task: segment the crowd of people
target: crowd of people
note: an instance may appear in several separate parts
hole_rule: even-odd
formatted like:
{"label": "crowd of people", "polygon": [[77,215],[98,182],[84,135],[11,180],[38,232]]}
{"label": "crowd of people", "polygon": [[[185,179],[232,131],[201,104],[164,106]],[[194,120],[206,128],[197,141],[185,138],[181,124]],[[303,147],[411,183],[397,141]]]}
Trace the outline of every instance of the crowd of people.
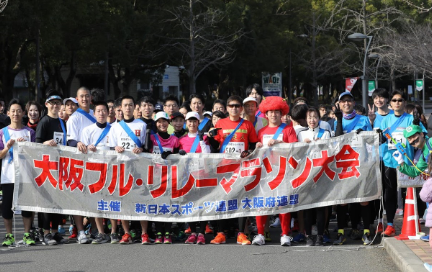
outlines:
{"label": "crowd of people", "polygon": [[[285,143],[302,142],[309,143],[353,132],[358,133],[375,130],[381,134],[389,133],[392,139],[405,145],[407,155],[418,164],[415,168],[397,151],[395,143],[383,138],[380,148],[384,206],[387,224],[385,229],[379,200],[318,208],[276,215],[273,224],[270,216],[262,216],[214,221],[190,222],[186,224],[154,222],[88,218],[76,215],[71,216],[70,238],[64,238],[65,215],[48,213],[37,213],[37,226],[34,219],[35,213],[25,211],[21,213],[24,223],[24,244],[33,245],[39,240],[46,245],[55,245],[75,240],[81,244],[119,243],[126,244],[137,242],[144,244],[170,244],[175,240],[191,244],[225,244],[228,238],[234,237],[240,245],[263,245],[271,240],[269,230],[271,226],[281,228],[280,244],[285,247],[295,243],[304,243],[308,246],[320,246],[324,244],[343,245],[348,239],[362,240],[365,245],[373,243],[373,233],[380,233],[390,237],[395,235],[394,218],[398,207],[397,168],[411,176],[416,176],[428,167],[427,131],[428,125],[420,106],[409,104],[405,93],[397,90],[390,93],[383,88],[375,90],[372,96],[373,104],[367,110],[355,102],[353,95],[349,92],[342,92],[331,106],[321,105],[317,108],[311,107],[305,97],[296,97],[291,108],[285,100],[277,96],[264,97],[262,88],[256,83],[247,88],[244,98],[233,94],[226,101],[218,99],[214,101],[211,109],[205,109],[206,102],[201,94],[193,94],[182,105],[175,96],[167,96],[161,104],[146,96],[137,101],[131,96],[127,95],[117,99],[105,101],[103,90],[80,87],[75,98],[63,98],[61,94],[54,91],[48,92],[44,107],[35,101],[30,101],[24,106],[16,99],[11,100],[6,108],[3,102],[0,117],[0,129],[1,188],[3,193],[2,212],[6,233],[2,246],[9,246],[15,243],[12,226],[12,201],[15,179],[11,148],[15,141],[30,141],[50,146],[65,145],[75,147],[82,153],[99,150],[114,150],[119,153],[125,152],[158,154],[165,160],[172,154],[201,153],[230,153],[245,157],[255,149]],[[330,240],[329,223],[332,217],[337,219],[337,238]],[[210,241],[206,241],[205,234],[215,234]],[[312,235],[312,225],[316,225],[317,235]],[[419,213],[423,214],[425,206],[419,204]],[[350,234],[345,234],[349,221],[351,226]],[[423,152],[423,157],[417,154]]]}

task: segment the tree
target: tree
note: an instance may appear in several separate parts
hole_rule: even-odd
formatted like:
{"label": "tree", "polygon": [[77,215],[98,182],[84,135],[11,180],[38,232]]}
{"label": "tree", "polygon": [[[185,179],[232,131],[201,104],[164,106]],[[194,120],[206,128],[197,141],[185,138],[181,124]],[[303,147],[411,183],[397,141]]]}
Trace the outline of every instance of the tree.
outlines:
{"label": "tree", "polygon": [[227,19],[225,11],[220,7],[215,6],[211,1],[183,0],[181,1],[176,1],[173,7],[164,10],[172,17],[164,21],[172,28],[171,34],[167,38],[168,40],[167,47],[174,49],[177,53],[174,57],[174,61],[185,67],[185,72],[189,79],[189,93],[196,93],[196,80],[204,71],[210,67],[224,66],[230,63],[234,60],[236,49],[235,44],[244,34],[242,29],[231,27]]}

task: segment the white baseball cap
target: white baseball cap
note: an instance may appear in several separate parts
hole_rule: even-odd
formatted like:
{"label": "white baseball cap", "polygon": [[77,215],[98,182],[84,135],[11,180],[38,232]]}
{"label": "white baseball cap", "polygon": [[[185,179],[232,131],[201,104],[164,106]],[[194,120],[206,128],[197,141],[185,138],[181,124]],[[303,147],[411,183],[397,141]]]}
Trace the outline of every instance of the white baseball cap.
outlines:
{"label": "white baseball cap", "polygon": [[68,98],[67,98],[63,100],[63,104],[65,105],[67,101],[71,101],[75,103],[76,104],[78,104],[78,102],[75,98],[71,97],[70,97]]}
{"label": "white baseball cap", "polygon": [[159,111],[161,112],[157,112],[154,118],[155,121],[157,121],[162,118],[167,120],[169,122],[170,119],[167,113],[163,111]]}
{"label": "white baseball cap", "polygon": [[186,116],[185,120],[190,120],[188,119],[194,118],[198,120],[200,120],[200,117],[198,113],[196,112],[188,112]]}
{"label": "white baseball cap", "polygon": [[202,114],[204,115],[210,115],[208,116],[212,117],[212,112],[208,111],[207,111]]}
{"label": "white baseball cap", "polygon": [[256,103],[258,107],[258,103],[256,99],[252,97],[248,97],[243,100],[243,105],[244,105],[248,102],[252,101]]}

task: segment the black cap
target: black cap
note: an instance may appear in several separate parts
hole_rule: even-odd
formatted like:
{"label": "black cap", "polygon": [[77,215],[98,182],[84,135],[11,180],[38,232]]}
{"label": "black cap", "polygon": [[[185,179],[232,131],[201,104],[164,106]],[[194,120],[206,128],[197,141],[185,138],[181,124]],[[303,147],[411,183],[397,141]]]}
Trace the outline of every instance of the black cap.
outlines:
{"label": "black cap", "polygon": [[178,117],[183,117],[181,118],[185,119],[184,115],[182,113],[178,112],[174,112],[171,116],[171,120],[172,120]]}

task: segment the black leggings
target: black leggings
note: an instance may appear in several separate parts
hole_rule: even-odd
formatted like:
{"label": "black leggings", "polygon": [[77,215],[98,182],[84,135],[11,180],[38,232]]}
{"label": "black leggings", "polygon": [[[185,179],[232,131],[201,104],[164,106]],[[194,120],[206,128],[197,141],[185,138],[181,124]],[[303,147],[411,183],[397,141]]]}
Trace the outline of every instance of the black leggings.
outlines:
{"label": "black leggings", "polygon": [[164,233],[168,232],[171,233],[171,227],[172,223],[166,222],[155,222],[156,233],[166,234]]}
{"label": "black leggings", "polygon": [[312,228],[312,224],[314,215],[316,215],[316,219],[317,231],[318,235],[323,235],[324,231],[325,219],[325,215],[327,207],[320,207],[318,208],[304,210],[304,222],[306,235],[311,235]]}
{"label": "black leggings", "polygon": [[397,208],[398,197],[397,190],[397,180],[396,169],[384,166],[383,184],[384,206],[386,213],[387,221],[392,224],[393,222]]}
{"label": "black leggings", "polygon": [[189,223],[190,229],[191,229],[191,233],[196,233],[197,225],[199,222],[200,226],[200,233],[205,234],[205,232],[207,221],[202,221],[198,222],[193,222]]}
{"label": "black leggings", "polygon": [[43,218],[43,221],[42,226],[44,230],[48,230],[52,229],[52,232],[55,233],[58,231],[58,227],[62,221],[62,216],[61,214],[51,213],[41,213]]}
{"label": "black leggings", "polygon": [[[5,219],[12,219],[14,214],[12,210],[13,197],[14,189],[14,184],[2,184],[3,197],[2,204],[2,217]],[[21,213],[23,217],[28,218],[32,216],[32,212],[28,211],[22,211]]]}

